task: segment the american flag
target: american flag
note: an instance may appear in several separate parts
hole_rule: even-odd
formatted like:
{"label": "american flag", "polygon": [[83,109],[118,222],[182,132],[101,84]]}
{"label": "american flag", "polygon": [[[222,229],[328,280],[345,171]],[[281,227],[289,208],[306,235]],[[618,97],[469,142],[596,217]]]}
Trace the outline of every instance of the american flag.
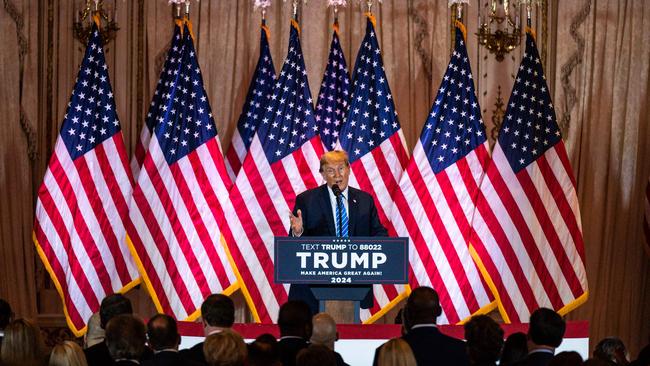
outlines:
{"label": "american flag", "polygon": [[[340,146],[348,152],[351,166],[350,185],[372,194],[376,202],[380,219],[391,235],[395,235],[396,231],[387,217],[391,212],[393,203],[392,195],[398,187],[400,177],[409,160],[409,156],[402,130],[398,120],[391,93],[386,77],[380,50],[373,24],[375,20],[371,14],[367,20],[367,29],[356,59],[352,96],[346,118],[346,122],[342,127],[340,134]],[[361,316],[365,322],[371,322],[380,317],[403,296],[404,286],[385,285],[374,285],[375,304],[372,309],[362,311]]]}
{"label": "american flag", "polygon": [[327,64],[321,85],[316,107],[316,115],[315,117],[319,127],[321,139],[326,149],[330,150],[335,148],[338,141],[339,133],[345,117],[350,96],[350,79],[344,55],[342,51],[338,35],[338,23],[335,22],[331,45]]}
{"label": "american flag", "polygon": [[275,70],[272,59],[268,39],[269,35],[269,31],[263,20],[261,27],[260,46],[260,52],[256,68],[250,85],[248,90],[247,97],[235,129],[230,146],[226,154],[226,166],[232,180],[234,181],[239,171],[251,144],[256,131],[264,115],[266,106],[270,98],[270,94],[275,78]]}
{"label": "american flag", "polygon": [[541,306],[551,308],[563,314],[580,305],[587,298],[587,280],[584,262],[584,249],[580,215],[573,174],[558,125],[537,49],[532,35],[527,33],[525,54],[518,72],[505,115],[486,175],[482,182],[473,224],[476,234],[469,241],[475,250],[477,262],[494,286],[504,320],[512,322],[528,322],[530,313]]}
{"label": "american flag", "polygon": [[167,96],[169,91],[173,86],[176,77],[180,71],[181,64],[180,61],[182,41],[181,33],[182,21],[177,21],[174,30],[169,50],[164,65],[145,119],[145,124],[141,132],[139,140],[137,141],[134,155],[131,161],[131,167],[135,180],[137,178],[146,154],[151,138],[153,129],[158,122],[164,121],[164,116],[165,112],[162,107],[170,100]]}
{"label": "american flag", "polygon": [[191,35],[186,25],[184,31],[180,58],[181,68],[172,82],[163,102],[164,120],[157,123],[130,203],[130,217],[132,222],[127,229],[129,242],[141,273],[158,311],[173,315],[178,319],[194,319],[198,316],[201,303],[209,294],[222,292],[228,294],[237,289],[236,278],[221,240],[221,233],[226,224],[223,209],[231,183],[225,167],[216,127],[204,87]]}
{"label": "american flag", "polygon": [[124,243],[125,223],[128,219],[128,200],[132,192],[133,182],[119,121],[116,112],[113,95],[100,37],[97,26],[93,25],[92,31],[55,147],[42,183],[38,191],[33,236],[36,248],[62,299],[68,325],[77,337],[84,333],[87,319],[98,310],[101,300],[107,295],[128,290],[139,282],[138,273],[128,249]]}
{"label": "american flag", "polygon": [[427,286],[437,289],[443,311],[437,322],[442,324],[457,323],[493,303],[493,298],[482,278],[469,252],[468,243],[471,232],[471,222],[480,183],[484,173],[484,167],[489,159],[488,144],[473,81],[470,64],[462,31],[457,27],[455,33],[455,48],[438,92],[411,159],[400,181],[400,188],[394,195],[395,205],[391,218],[398,235],[410,238],[409,256],[412,271],[409,282],[412,287]]}
{"label": "american flag", "polygon": [[231,223],[232,234],[227,237],[227,243],[242,280],[241,287],[256,321],[270,323],[276,320],[280,305],[287,301],[288,285],[274,284],[273,244],[274,236],[287,236],[289,228],[288,216],[298,193],[317,186],[322,178],[319,172],[319,159],[323,149],[313,111],[312,102],[299,36],[298,24],[292,20],[287,58],[271,93],[271,99],[234,186],[231,191],[231,206],[226,210],[227,216],[232,218]]}

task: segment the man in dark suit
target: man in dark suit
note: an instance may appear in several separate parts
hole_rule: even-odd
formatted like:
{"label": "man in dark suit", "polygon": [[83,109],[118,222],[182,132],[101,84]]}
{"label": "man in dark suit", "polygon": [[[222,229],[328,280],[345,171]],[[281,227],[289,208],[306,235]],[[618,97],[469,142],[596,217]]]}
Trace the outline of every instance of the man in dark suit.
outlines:
{"label": "man in dark suit", "polygon": [[[101,303],[99,312],[100,316],[100,324],[102,329],[106,329],[110,320],[119,315],[132,315],[133,313],[132,306],[130,300],[121,294],[111,294],[104,298]],[[115,364],[109,353],[109,351],[105,340],[84,350],[87,361],[89,365],[98,366],[110,366]],[[145,348],[143,355],[143,359],[148,359],[151,355],[151,349]]]}
{"label": "man in dark suit", "polygon": [[181,339],[181,337],[178,332],[176,320],[170,316],[165,314],[156,314],[147,322],[147,331],[148,343],[153,351],[153,355],[151,359],[143,362],[143,366],[156,366],[195,365],[190,361],[181,359],[178,349]]}
{"label": "man in dark suit", "polygon": [[[443,366],[468,366],[469,362],[465,345],[463,341],[442,334],[436,326],[436,318],[442,313],[437,292],[429,287],[418,287],[411,292],[403,312],[405,334],[401,337],[410,345],[418,366],[438,365]],[[374,365],[377,365],[380,346],[375,353]]]}
{"label": "man in dark suit", "polygon": [[[205,299],[201,307],[201,314],[205,337],[221,332],[222,330],[231,328],[234,323],[234,303],[227,295],[221,294],[212,294]],[[179,354],[182,359],[187,360],[199,365],[206,365],[207,363],[203,351],[204,342],[200,342],[189,349],[182,350]]]}
{"label": "man in dark suit", "polygon": [[563,318],[553,310],[546,308],[539,308],[532,313],[530,317],[528,336],[528,355],[522,360],[514,364],[517,366],[546,366],[554,356],[555,349],[561,344],[566,328],[566,324]]}
{"label": "man in dark suit", "polygon": [[278,343],[278,348],[281,362],[283,366],[296,366],[296,356],[299,351],[309,346],[309,342],[312,332],[312,314],[308,305],[302,301],[289,301],[282,305],[280,309],[277,323],[280,331],[280,339]]}
{"label": "man in dark suit", "polygon": [[[108,323],[106,330],[106,344],[110,355],[115,365],[140,365],[140,361],[146,348],[145,341],[146,343],[145,325],[141,320],[129,314],[124,314],[113,317]],[[90,361],[88,365],[93,365]]]}
{"label": "man in dark suit", "polygon": [[[371,195],[360,190],[348,186],[350,171],[349,159],[345,151],[335,150],[323,154],[320,160],[320,171],[326,183],[316,188],[303,192],[296,197],[295,206],[293,212],[289,214],[290,220],[290,235],[295,236],[387,236],[387,231],[380,221],[374,201]],[[289,294],[289,299],[301,300],[307,302],[313,313],[318,313],[318,303],[308,285],[292,285]],[[373,304],[372,290],[361,302],[361,308],[370,308]],[[367,286],[371,291],[371,286]]]}

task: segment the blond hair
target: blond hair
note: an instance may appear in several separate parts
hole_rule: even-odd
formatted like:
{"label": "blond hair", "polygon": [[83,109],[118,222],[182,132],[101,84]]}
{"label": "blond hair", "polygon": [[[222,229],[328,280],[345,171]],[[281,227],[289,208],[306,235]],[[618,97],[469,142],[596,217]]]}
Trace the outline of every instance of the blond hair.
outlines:
{"label": "blond hair", "polygon": [[21,366],[38,365],[43,364],[45,357],[44,346],[39,327],[34,323],[26,319],[21,318],[10,322],[5,329],[5,332],[0,353],[0,359],[3,365],[8,366]]}
{"label": "blond hair", "polygon": [[49,366],[88,366],[88,364],[82,349],[77,343],[70,341],[64,341],[64,342],[56,345],[52,350],[49,361]]}
{"label": "blond hair", "polygon": [[416,361],[411,348],[406,341],[400,338],[393,338],[383,345],[380,349],[378,357],[378,366],[416,366]]}
{"label": "blond hair", "polygon": [[245,365],[247,358],[247,347],[241,335],[229,329],[225,329],[220,332],[213,334],[207,337],[203,346],[203,351],[208,365],[213,366],[241,366]]}
{"label": "blond hair", "polygon": [[319,171],[322,172],[324,165],[328,164],[332,164],[340,162],[344,162],[346,166],[349,166],[349,159],[348,155],[345,151],[339,150],[333,150],[325,153],[321,155],[320,162],[320,167]]}

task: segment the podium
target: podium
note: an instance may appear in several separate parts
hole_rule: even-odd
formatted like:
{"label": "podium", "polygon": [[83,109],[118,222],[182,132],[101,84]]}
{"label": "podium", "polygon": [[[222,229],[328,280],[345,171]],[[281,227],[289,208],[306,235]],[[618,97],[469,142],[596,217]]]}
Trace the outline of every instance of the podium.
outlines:
{"label": "podium", "polygon": [[408,238],[372,237],[276,237],[274,252],[275,266],[274,277],[275,283],[288,283],[294,285],[309,285],[314,296],[319,302],[319,310],[331,314],[338,323],[360,323],[360,304],[372,288],[372,284],[408,284]]}
{"label": "podium", "polygon": [[319,312],[326,312],[332,316],[337,323],[342,324],[360,324],[360,303],[368,294],[372,289],[372,287],[361,287],[322,285],[312,285],[310,288],[315,297],[319,302]]}

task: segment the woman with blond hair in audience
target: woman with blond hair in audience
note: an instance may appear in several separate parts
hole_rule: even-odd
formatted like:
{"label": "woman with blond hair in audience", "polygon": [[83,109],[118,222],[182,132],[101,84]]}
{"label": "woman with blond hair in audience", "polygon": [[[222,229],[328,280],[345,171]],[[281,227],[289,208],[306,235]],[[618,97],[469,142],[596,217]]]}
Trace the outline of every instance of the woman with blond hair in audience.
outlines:
{"label": "woman with blond hair in audience", "polygon": [[4,366],[41,366],[46,364],[46,357],[44,344],[40,332],[40,328],[34,323],[28,320],[21,318],[10,322],[5,329],[4,337],[0,354],[0,363]]}
{"label": "woman with blond hair in audience", "polygon": [[52,350],[49,361],[49,366],[88,366],[83,350],[77,343],[70,341],[64,341],[64,342],[56,345]]}
{"label": "woman with blond hair in audience", "polygon": [[386,343],[380,348],[378,358],[377,366],[417,366],[416,361],[411,348],[407,342],[400,338],[393,338]]}
{"label": "woman with blond hair in audience", "polygon": [[241,335],[229,329],[225,329],[220,332],[208,336],[205,341],[203,346],[203,350],[206,361],[209,366],[244,366],[247,362],[247,347]]}

